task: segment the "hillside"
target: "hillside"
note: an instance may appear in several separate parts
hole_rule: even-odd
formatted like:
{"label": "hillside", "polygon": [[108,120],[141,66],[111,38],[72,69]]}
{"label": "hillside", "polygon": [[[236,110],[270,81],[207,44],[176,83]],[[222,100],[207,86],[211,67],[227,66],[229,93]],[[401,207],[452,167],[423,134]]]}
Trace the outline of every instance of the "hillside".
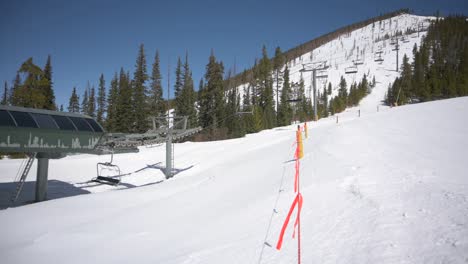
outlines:
{"label": "hillside", "polygon": [[[327,76],[317,79],[317,92],[322,93],[325,85],[331,82],[333,89],[332,96],[338,95],[338,86],[341,76],[345,78],[349,89],[351,84],[359,82],[365,73],[369,81],[375,78],[376,85],[371,95],[374,99],[372,105],[365,104],[361,106],[374,108],[383,100],[388,87],[400,74],[396,71],[397,57],[396,45],[398,40],[398,63],[400,67],[405,54],[412,63],[412,51],[415,44],[419,46],[433,17],[418,16],[404,13],[372,23],[347,33],[343,33],[338,37],[312,50],[285,62],[290,72],[290,82],[298,84],[303,77],[306,90],[305,94],[309,99],[312,95],[311,86],[311,72],[301,73],[303,66],[321,62],[329,68],[318,72],[316,76]],[[237,88],[243,96],[248,90],[250,83],[244,83]],[[273,85],[276,101],[276,81]],[[282,82],[278,87],[282,88]]]}
{"label": "hillside", "polygon": [[[189,168],[170,180],[159,182],[163,176],[161,171],[147,166],[163,160],[164,148],[141,148],[141,153],[116,155],[115,162],[126,172],[138,171],[122,179],[124,184],[119,187],[106,186],[107,192],[69,197],[0,211],[0,254],[4,263],[45,263],[66,262],[127,263],[131,261],[141,263],[257,263],[272,210],[280,188],[282,189],[267,242],[275,244],[279,230],[292,199],[293,163],[287,162],[292,156],[295,126],[290,126],[265,131],[242,138],[220,142],[186,143],[176,145],[176,168]],[[460,122],[468,112],[468,97],[456,99],[363,112],[359,119],[354,108],[340,114],[340,123],[331,117],[309,124],[309,138],[304,143],[305,156],[301,162],[302,191],[304,198],[302,233],[304,263],[441,263],[460,263],[468,258],[468,182],[465,159],[468,148],[466,123]],[[81,184],[95,175],[94,163],[109,157],[78,155],[51,162],[50,173],[51,182],[69,185],[69,189],[51,188],[49,193],[55,197],[73,195],[79,190],[101,192],[104,187],[87,187]],[[266,247],[261,263],[290,263],[295,261],[297,249],[289,228],[282,251]],[[2,186],[11,181],[18,164],[17,160],[1,160]],[[148,185],[137,188],[130,188],[136,185]]]}

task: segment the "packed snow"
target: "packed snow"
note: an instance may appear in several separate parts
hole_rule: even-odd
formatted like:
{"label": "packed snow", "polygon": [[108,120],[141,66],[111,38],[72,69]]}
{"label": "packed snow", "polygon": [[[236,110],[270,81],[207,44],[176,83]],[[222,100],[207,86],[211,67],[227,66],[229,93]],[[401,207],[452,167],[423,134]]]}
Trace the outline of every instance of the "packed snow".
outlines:
{"label": "packed snow", "polygon": [[[95,163],[110,157],[78,155],[52,161],[50,165],[50,180],[68,188],[49,188],[49,196],[66,197],[0,211],[0,255],[3,263],[55,263],[59,262],[76,263],[252,263],[257,263],[266,234],[268,244],[275,246],[279,231],[293,198],[293,159],[294,125],[265,131],[239,139],[214,142],[176,144],[176,167],[184,170],[165,182],[162,172],[150,165],[163,161],[164,147],[140,148],[141,153],[116,155],[114,160],[124,172],[134,172],[122,179],[122,187],[106,186],[90,187],[82,183],[95,176]],[[302,211],[302,259],[304,263],[459,263],[468,260],[468,183],[466,157],[468,153],[468,125],[463,121],[468,113],[468,97],[364,112],[358,118],[356,107],[340,114],[339,123],[332,117],[309,124],[309,138],[304,140],[304,157],[301,161],[301,182],[304,205]],[[260,263],[291,263],[297,261],[296,241],[291,238],[292,229],[288,228],[282,251],[266,246]],[[18,166],[19,160],[1,160],[0,166],[2,170],[1,185],[10,183]],[[273,215],[270,231],[267,236],[267,228],[273,208],[279,213]],[[82,191],[95,193],[71,196]],[[273,207],[279,194],[278,207]]]}
{"label": "packed snow", "polygon": [[[294,165],[293,158],[296,124],[264,131],[238,139],[202,143],[188,142],[175,144],[175,166],[179,173],[167,181],[163,175],[165,146],[140,147],[140,152],[114,155],[114,161],[124,174],[121,186],[112,186],[88,182],[96,176],[96,163],[110,161],[110,156],[76,155],[50,161],[48,201],[33,204],[35,162],[17,205],[8,208],[8,200],[15,187],[14,179],[22,160],[0,160],[0,263],[11,263],[170,263],[295,263],[297,259],[297,241],[292,238],[292,224],[287,230],[282,250],[275,249],[280,229],[295,195],[293,188]],[[304,198],[301,229],[302,263],[462,263],[468,261],[468,183],[466,158],[468,154],[468,125],[464,121],[468,112],[468,97],[389,108],[380,104],[388,84],[398,74],[385,69],[396,65],[373,65],[370,56],[356,76],[371,70],[380,84],[357,106],[335,116],[308,123],[310,137],[304,140],[304,157],[301,161],[301,192]],[[405,15],[398,19],[400,26],[415,16]],[[333,58],[328,78],[339,78],[339,74],[333,74]],[[358,29],[349,36],[350,41],[361,34]],[[409,42],[407,49],[410,53],[413,43]],[[426,21],[424,17],[416,17],[419,21]],[[343,71],[342,62],[336,62]],[[372,47],[366,47],[365,55]]]}

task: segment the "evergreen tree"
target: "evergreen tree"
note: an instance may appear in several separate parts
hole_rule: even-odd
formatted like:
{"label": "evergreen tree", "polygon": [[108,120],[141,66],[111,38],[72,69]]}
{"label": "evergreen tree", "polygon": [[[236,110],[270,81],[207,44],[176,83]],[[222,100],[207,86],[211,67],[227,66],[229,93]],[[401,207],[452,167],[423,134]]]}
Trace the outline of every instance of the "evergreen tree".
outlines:
{"label": "evergreen tree", "polygon": [[99,85],[97,103],[97,121],[102,124],[103,124],[104,120],[104,114],[106,110],[106,92],[104,75],[102,74],[101,73],[99,80]]}
{"label": "evergreen tree", "polygon": [[95,88],[93,85],[89,93],[88,104],[88,109],[86,114],[94,118],[96,115],[96,103],[95,92]]}
{"label": "evergreen tree", "polygon": [[325,85],[324,87],[322,96],[323,106],[322,112],[321,116],[326,117],[328,117],[328,95],[327,90]]}
{"label": "evergreen tree", "polygon": [[56,110],[55,97],[52,85],[53,85],[52,78],[51,56],[49,55],[45,66],[44,69],[44,77],[48,82],[48,83],[44,85],[43,92],[45,99],[44,109],[55,110]]}
{"label": "evergreen tree", "polygon": [[297,104],[296,116],[299,120],[301,122],[307,121],[309,118],[313,113],[310,111],[312,106],[310,101],[305,95],[305,86],[303,78],[301,76],[298,87],[297,98],[299,101]]}
{"label": "evergreen tree", "polygon": [[274,109],[273,98],[273,89],[272,85],[273,83],[271,74],[272,70],[272,66],[267,54],[266,48],[267,47],[263,46],[262,51],[262,58],[259,63],[257,76],[258,84],[259,101],[258,105],[259,105],[262,112],[262,123],[264,129],[270,129],[276,126],[276,114]]}
{"label": "evergreen tree", "polygon": [[13,99],[13,105],[27,107],[38,108],[43,109],[48,106],[47,101],[46,94],[45,96],[44,91],[49,84],[49,81],[45,78],[44,73],[41,68],[34,64],[32,58],[30,58],[22,64],[19,70],[19,74],[24,74],[26,77],[24,81],[21,85],[18,85],[15,79],[15,84],[13,88],[12,101]]}
{"label": "evergreen tree", "polygon": [[360,83],[359,90],[360,90],[358,102],[355,104],[357,105],[361,99],[365,97],[366,95],[370,93],[370,89],[366,74],[365,75],[364,73],[363,78]]}
{"label": "evergreen tree", "polygon": [[118,91],[119,91],[117,103],[116,107],[115,130],[124,133],[128,133],[134,131],[135,119],[133,114],[134,104],[132,98],[133,91],[132,90],[132,83],[129,76],[129,73],[125,73],[125,71],[121,68],[118,85],[119,85]]}
{"label": "evergreen tree", "polygon": [[180,57],[178,57],[175,74],[174,93],[175,111],[177,115],[178,109],[182,109],[183,107],[183,103],[181,100],[181,95],[183,87],[182,74],[182,63]]}
{"label": "evergreen tree", "polygon": [[90,90],[89,86],[89,82],[88,81],[87,87],[84,92],[82,101],[81,106],[81,112],[84,114],[88,114],[89,108],[89,98],[88,91]]}
{"label": "evergreen tree", "polygon": [[136,62],[134,75],[133,86],[133,110],[135,127],[133,131],[141,133],[148,131],[148,112],[146,90],[145,82],[146,82],[148,78],[146,68],[146,60],[144,52],[144,47],[141,43],[139,50],[138,56]]}
{"label": "evergreen tree", "polygon": [[22,80],[21,79],[19,72],[18,71],[13,82],[13,86],[11,91],[10,94],[10,104],[14,106],[19,106],[20,104],[20,99],[19,97]]}
{"label": "evergreen tree", "polygon": [[110,85],[109,95],[107,99],[107,115],[106,126],[107,130],[112,132],[117,131],[117,126],[118,122],[117,117],[117,108],[119,100],[119,79],[117,73],[115,73]]}
{"label": "evergreen tree", "polygon": [[221,62],[217,62],[214,54],[212,50],[206,69],[205,78],[206,83],[203,88],[202,99],[200,107],[200,125],[203,127],[212,127],[212,136],[216,133],[216,129],[224,126],[224,113],[225,109],[223,77],[224,71],[224,67]]}
{"label": "evergreen tree", "polygon": [[332,94],[332,85],[330,81],[328,84],[327,94],[330,95]]}
{"label": "evergreen tree", "polygon": [[281,126],[285,126],[290,124],[291,123],[292,115],[292,109],[289,101],[291,98],[291,93],[289,77],[289,70],[287,66],[286,65],[283,75],[283,80],[284,80],[282,89],[281,94],[281,99],[278,111],[278,125]]}
{"label": "evergreen tree", "polygon": [[162,86],[161,81],[162,79],[160,71],[160,64],[159,53],[157,50],[152,68],[151,83],[150,87],[151,87],[149,98],[149,108],[150,108],[149,112],[150,116],[155,117],[159,116],[164,114],[164,107],[165,109],[164,103]]}
{"label": "evergreen tree", "polygon": [[2,105],[8,105],[9,98],[8,97],[9,92],[8,87],[8,85],[6,81],[5,80],[4,87],[4,93],[3,91],[2,99],[0,103]]}
{"label": "evergreen tree", "polygon": [[76,87],[73,87],[72,93],[71,96],[69,100],[68,112],[75,113],[79,113],[80,111],[80,107],[79,98],[76,91]]}
{"label": "evergreen tree", "polygon": [[344,111],[347,105],[348,94],[347,89],[347,84],[345,79],[341,76],[340,82],[339,84],[338,97],[335,101],[335,112],[340,112]]}
{"label": "evergreen tree", "polygon": [[183,67],[183,71],[181,74],[181,84],[182,86],[180,91],[179,91],[175,100],[176,102],[176,106],[175,110],[177,116],[188,116],[188,121],[189,127],[195,127],[197,123],[197,119],[195,105],[196,95],[193,88],[193,84],[192,73],[191,73],[188,61],[188,54],[186,54],[185,62]]}
{"label": "evergreen tree", "polygon": [[203,78],[201,78],[199,83],[198,96],[198,122],[201,126],[206,127],[208,123],[210,117],[209,114],[209,97],[205,88]]}
{"label": "evergreen tree", "polygon": [[412,83],[412,72],[408,57],[407,58],[406,53],[403,58],[402,69],[402,71],[400,81],[398,86],[397,99],[397,104],[400,105],[408,103],[409,99],[412,97],[413,93],[411,85]]}
{"label": "evergreen tree", "polygon": [[194,90],[194,85],[192,75],[192,73],[189,68],[188,61],[188,55],[186,58],[186,64],[184,78],[184,91],[188,100],[187,99],[188,105],[187,104],[188,109],[189,125],[191,127],[195,127],[199,124],[198,123],[197,113],[195,105],[197,97],[197,96]]}
{"label": "evergreen tree", "polygon": [[64,108],[62,103],[60,106],[60,112],[64,112]]}

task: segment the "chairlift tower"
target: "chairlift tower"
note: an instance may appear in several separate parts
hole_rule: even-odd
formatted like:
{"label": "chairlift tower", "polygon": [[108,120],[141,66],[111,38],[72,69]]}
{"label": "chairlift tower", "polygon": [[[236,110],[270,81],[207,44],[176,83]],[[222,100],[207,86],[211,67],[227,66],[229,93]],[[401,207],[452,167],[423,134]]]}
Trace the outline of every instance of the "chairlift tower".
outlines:
{"label": "chairlift tower", "polygon": [[[318,121],[317,107],[316,80],[318,78],[328,77],[329,76],[325,74],[318,76],[317,75],[317,70],[321,71],[325,70],[329,68],[329,66],[327,66],[326,61],[320,61],[322,62],[317,62],[313,63],[303,64],[303,69],[300,70],[300,72],[312,72],[311,79],[311,84],[313,88],[313,92],[314,110],[314,121]],[[311,94],[310,97],[312,97]]]}
{"label": "chairlift tower", "polygon": [[155,134],[159,134],[161,137],[161,142],[165,141],[166,145],[166,168],[164,172],[167,179],[173,177],[174,173],[173,171],[174,161],[174,151],[173,140],[175,140],[192,135],[203,129],[199,127],[189,129],[187,128],[188,116],[168,116],[166,117],[153,117],[152,119],[153,129],[149,130],[148,133]]}

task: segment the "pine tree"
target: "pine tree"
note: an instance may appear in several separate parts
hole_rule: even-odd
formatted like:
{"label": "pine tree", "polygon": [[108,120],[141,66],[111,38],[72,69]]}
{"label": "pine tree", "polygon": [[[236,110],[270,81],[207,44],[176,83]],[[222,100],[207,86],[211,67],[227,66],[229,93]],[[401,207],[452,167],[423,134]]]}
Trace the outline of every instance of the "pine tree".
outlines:
{"label": "pine tree", "polygon": [[21,77],[19,74],[19,72],[17,72],[17,73],[14,80],[13,81],[13,86],[11,90],[10,97],[10,104],[14,106],[19,106],[19,103],[20,99],[18,98],[19,92],[20,87],[22,82]]}
{"label": "pine tree", "polygon": [[[47,105],[46,95],[44,93],[45,87],[49,86],[49,81],[45,78],[44,73],[41,68],[34,64],[32,58],[30,58],[22,64],[18,72],[13,89],[12,98],[12,104],[18,106],[37,108],[44,109]],[[24,74],[26,77],[23,83],[21,83],[21,79],[19,78],[19,74]]]}
{"label": "pine tree", "polygon": [[206,83],[203,88],[202,102],[203,104],[200,109],[200,119],[202,127],[212,127],[212,137],[216,129],[224,126],[225,111],[224,90],[223,73],[224,75],[224,67],[222,63],[216,61],[216,58],[212,50],[206,69],[205,78]]}
{"label": "pine tree", "polygon": [[337,106],[335,110],[338,112],[340,112],[344,111],[347,105],[348,95],[347,88],[347,84],[345,79],[341,75],[340,84],[339,82],[338,98],[336,103],[336,107]]}
{"label": "pine tree", "polygon": [[406,104],[412,96],[413,95],[412,86],[412,72],[408,57],[407,58],[406,53],[403,58],[401,78],[400,77],[401,81],[399,89],[397,96],[397,100],[398,105]]}
{"label": "pine tree", "polygon": [[289,70],[287,66],[286,65],[283,75],[283,85],[281,93],[281,99],[278,111],[278,125],[281,126],[285,126],[290,124],[291,123],[292,115],[292,109],[289,101],[291,98],[291,93],[289,77]]}
{"label": "pine tree", "polygon": [[52,75],[51,56],[49,55],[45,66],[44,69],[44,77],[48,82],[45,86],[44,84],[43,92],[45,99],[44,109],[55,110],[56,110],[55,97],[53,89]]}
{"label": "pine tree", "polygon": [[95,88],[93,85],[89,93],[88,103],[88,107],[87,114],[88,115],[94,118],[96,115],[96,103],[95,92]]}
{"label": "pine tree", "polygon": [[87,87],[84,92],[83,97],[81,104],[81,112],[84,114],[88,114],[89,108],[89,98],[88,91],[90,90],[89,85],[89,81]]}
{"label": "pine tree", "polygon": [[262,123],[264,129],[270,129],[276,126],[276,114],[274,109],[273,98],[273,82],[271,74],[272,70],[271,62],[267,54],[266,48],[267,47],[263,46],[262,51],[262,58],[259,63],[258,68],[257,78],[258,82],[259,104],[262,111]]}
{"label": "pine tree", "polygon": [[328,117],[328,95],[327,90],[325,85],[324,87],[322,97],[323,104],[322,115],[320,116],[327,117]]}
{"label": "pine tree", "polygon": [[165,109],[164,103],[162,86],[161,81],[162,79],[160,71],[160,64],[159,53],[157,50],[152,68],[151,83],[150,87],[151,87],[149,98],[149,115],[152,117],[156,117],[164,114],[164,107]]}
{"label": "pine tree", "polygon": [[199,83],[198,98],[198,123],[202,126],[206,128],[208,124],[210,119],[209,112],[209,97],[208,95],[205,87],[203,78],[202,78]]}
{"label": "pine tree", "polygon": [[77,113],[81,112],[80,111],[79,97],[78,96],[76,91],[76,87],[73,87],[72,93],[70,98],[69,101],[68,112]]}
{"label": "pine tree", "polygon": [[330,81],[328,84],[327,94],[330,95],[332,94],[332,85]]}
{"label": "pine tree", "polygon": [[355,86],[356,91],[356,95],[354,99],[354,104],[352,105],[358,105],[361,99],[363,98],[370,92],[369,83],[368,83],[366,75],[364,74],[362,79],[357,87]]}
{"label": "pine tree", "polygon": [[144,46],[145,45],[141,44],[139,50],[138,56],[136,61],[133,84],[133,109],[135,126],[134,131],[140,133],[148,131],[148,111],[146,89],[145,83],[148,78],[146,68],[146,61],[144,51]]}
{"label": "pine tree", "polygon": [[188,61],[188,54],[186,54],[185,62],[183,68],[181,79],[182,83],[182,88],[176,100],[179,105],[176,106],[176,114],[180,116],[188,116],[188,123],[189,127],[195,127],[197,124],[197,119],[195,105],[196,96],[193,88],[193,84],[192,73],[191,73]]}
{"label": "pine tree", "polygon": [[0,103],[2,105],[8,105],[9,98],[8,97],[9,92],[8,87],[8,85],[6,81],[5,80],[4,87],[4,93],[3,91],[2,99]]}
{"label": "pine tree", "polygon": [[64,108],[62,103],[60,106],[60,112],[64,112]]}
{"label": "pine tree", "polygon": [[132,87],[132,83],[129,76],[128,71],[126,74],[122,67],[119,76],[119,87],[118,89],[119,93],[116,108],[116,117],[115,130],[124,133],[128,133],[134,131],[135,123],[134,113],[133,111],[134,107],[134,103],[132,99],[132,93],[133,95]]}
{"label": "pine tree", "polygon": [[117,108],[119,100],[119,81],[117,73],[114,73],[114,77],[111,81],[109,93],[109,95],[107,99],[107,115],[106,126],[107,130],[113,132],[117,131]]}
{"label": "pine tree", "polygon": [[183,103],[181,100],[181,95],[183,87],[182,74],[182,65],[180,57],[178,57],[175,74],[174,93],[175,109],[176,115],[183,107]]}
{"label": "pine tree", "polygon": [[299,121],[303,122],[307,120],[310,115],[309,110],[309,106],[310,101],[306,98],[305,93],[305,86],[303,78],[301,76],[298,87],[297,95],[297,99],[299,99],[299,101],[297,104],[296,116]]}
{"label": "pine tree", "polygon": [[101,73],[99,80],[99,85],[97,103],[97,122],[103,124],[104,122],[104,114],[106,110],[106,92],[104,75]]}

